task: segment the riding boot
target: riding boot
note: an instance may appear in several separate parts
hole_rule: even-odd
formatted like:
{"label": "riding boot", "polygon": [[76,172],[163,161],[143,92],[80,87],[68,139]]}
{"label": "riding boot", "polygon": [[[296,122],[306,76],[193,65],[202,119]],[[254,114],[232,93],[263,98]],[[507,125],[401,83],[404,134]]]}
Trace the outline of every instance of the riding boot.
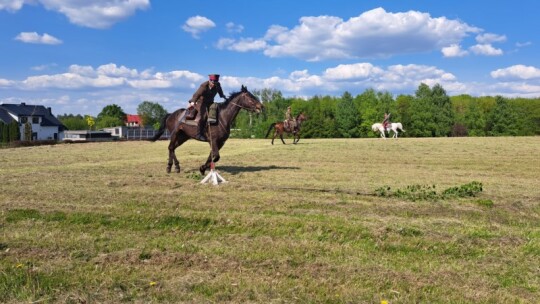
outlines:
{"label": "riding boot", "polygon": [[198,132],[195,138],[198,140],[203,141],[207,141],[207,139],[204,135],[205,131],[205,127],[206,121],[202,119],[199,121]]}

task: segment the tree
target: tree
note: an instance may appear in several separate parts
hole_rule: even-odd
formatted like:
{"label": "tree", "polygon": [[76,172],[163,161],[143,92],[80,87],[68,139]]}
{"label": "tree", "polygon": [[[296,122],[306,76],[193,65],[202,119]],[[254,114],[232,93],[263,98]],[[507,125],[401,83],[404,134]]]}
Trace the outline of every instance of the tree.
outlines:
{"label": "tree", "polygon": [[86,120],[85,119],[82,115],[64,114],[66,115],[60,115],[57,117],[68,130],[84,130],[86,129],[88,125]]}
{"label": "tree", "polygon": [[96,128],[99,129],[114,127],[120,126],[124,125],[124,120],[120,120],[118,117],[106,116],[102,116],[96,123]]}
{"label": "tree", "polygon": [[28,120],[24,125],[24,133],[23,140],[26,141],[32,141],[32,126],[30,122]]}
{"label": "tree", "polygon": [[464,118],[464,123],[468,130],[468,136],[484,136],[485,134],[486,121],[484,115],[479,106],[477,101],[473,100],[469,105],[465,113]]}
{"label": "tree", "polygon": [[451,136],[452,127],[454,124],[454,114],[451,102],[445,91],[441,85],[436,84],[432,89],[431,99],[433,103],[433,107],[432,107],[435,124],[435,136]]}
{"label": "tree", "polygon": [[154,126],[161,121],[161,119],[168,113],[159,103],[155,103],[150,101],[144,101],[138,105],[137,110],[137,114],[141,117],[143,125],[148,126]]}
{"label": "tree", "polygon": [[9,131],[8,138],[8,142],[11,142],[20,140],[20,130],[19,125],[17,121],[13,120],[8,126]]}
{"label": "tree", "polygon": [[[6,127],[5,123],[2,121],[0,121],[0,143],[4,143],[4,130]],[[7,143],[7,138],[6,141]]]}
{"label": "tree", "polygon": [[9,142],[9,132],[10,126],[9,124],[5,124],[3,125],[2,134],[2,143],[4,143],[5,144]]}
{"label": "tree", "polygon": [[496,104],[488,120],[488,134],[493,136],[510,135],[514,136],[518,134],[518,119],[516,111],[509,105],[506,99],[500,96],[496,96]]}
{"label": "tree", "polygon": [[105,117],[115,117],[123,123],[124,122],[126,117],[126,113],[123,111],[121,107],[115,104],[111,104],[113,105],[108,105],[103,108],[102,111],[98,114],[97,119],[98,121],[104,118]]}
{"label": "tree", "polygon": [[338,131],[340,136],[345,138],[358,137],[358,132],[359,116],[351,95],[349,92],[345,92],[342,96],[341,100],[337,103],[336,112],[336,123]]}
{"label": "tree", "polygon": [[87,124],[89,128],[89,130],[92,130],[93,125],[94,127],[95,122],[94,118],[88,115],[86,115],[85,119]]}

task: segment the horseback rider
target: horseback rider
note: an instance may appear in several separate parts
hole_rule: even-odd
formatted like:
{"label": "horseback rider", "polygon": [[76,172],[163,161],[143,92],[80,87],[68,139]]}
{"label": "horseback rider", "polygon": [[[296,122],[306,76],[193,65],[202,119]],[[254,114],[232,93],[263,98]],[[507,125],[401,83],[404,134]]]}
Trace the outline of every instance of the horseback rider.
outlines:
{"label": "horseback rider", "polygon": [[226,99],[221,87],[219,80],[220,75],[216,74],[210,74],[208,81],[203,82],[194,94],[189,102],[189,109],[195,108],[194,112],[195,112],[192,116],[196,115],[197,110],[199,113],[198,132],[195,138],[201,141],[208,141],[204,134],[207,120],[207,111],[209,106],[214,103],[214,98],[218,93],[221,98]]}
{"label": "horseback rider", "polygon": [[384,115],[384,119],[382,123],[383,125],[384,130],[386,130],[388,126],[390,123],[390,119],[391,113],[385,113]]}
{"label": "horseback rider", "polygon": [[291,108],[289,105],[285,114],[285,119],[284,123],[286,128],[290,129],[292,133],[295,130],[296,126],[296,122],[291,112]]}

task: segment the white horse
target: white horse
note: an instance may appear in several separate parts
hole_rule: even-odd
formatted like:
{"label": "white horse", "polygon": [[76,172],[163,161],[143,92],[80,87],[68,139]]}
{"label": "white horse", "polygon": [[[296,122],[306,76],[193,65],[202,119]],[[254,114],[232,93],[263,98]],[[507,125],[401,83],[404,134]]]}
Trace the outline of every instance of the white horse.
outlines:
{"label": "white horse", "polygon": [[[388,125],[386,129],[389,133],[390,135],[390,131],[393,131],[394,133],[392,137],[393,138],[398,138],[398,130],[405,132],[405,130],[403,130],[402,124],[398,122],[396,123],[392,123]],[[385,131],[382,123],[376,123],[372,125],[372,130],[375,132],[379,131],[381,138],[386,138]]]}

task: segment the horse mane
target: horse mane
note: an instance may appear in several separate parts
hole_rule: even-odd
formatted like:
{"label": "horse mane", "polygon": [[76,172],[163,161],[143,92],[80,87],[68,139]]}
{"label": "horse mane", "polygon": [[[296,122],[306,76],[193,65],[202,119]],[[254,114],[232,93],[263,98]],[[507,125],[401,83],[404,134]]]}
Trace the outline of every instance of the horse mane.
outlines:
{"label": "horse mane", "polygon": [[[238,91],[230,93],[228,98],[223,102],[218,104],[219,109],[221,109],[226,108],[232,99],[233,99],[242,93],[244,93],[244,92],[245,91],[240,90],[242,91]],[[258,98],[246,89],[246,91],[245,92],[248,93],[250,96],[251,97],[257,100],[259,100]]]}

